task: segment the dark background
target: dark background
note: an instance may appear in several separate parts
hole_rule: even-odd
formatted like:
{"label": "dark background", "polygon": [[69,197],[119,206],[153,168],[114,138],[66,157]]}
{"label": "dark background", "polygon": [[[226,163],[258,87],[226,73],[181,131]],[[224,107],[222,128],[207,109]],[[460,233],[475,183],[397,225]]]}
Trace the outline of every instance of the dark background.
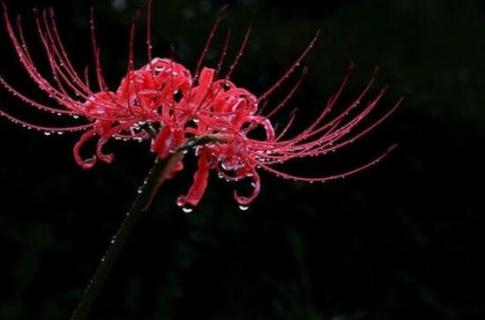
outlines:
{"label": "dark background", "polygon": [[[400,148],[376,167],[354,176],[323,185],[291,182],[262,173],[262,193],[248,211],[241,212],[231,197],[234,186],[214,178],[197,210],[186,215],[175,205],[175,199],[190,187],[194,158],[187,157],[188,168],[164,186],[149,213],[143,216],[108,283],[91,319],[472,319],[485,319],[484,267],[483,256],[485,217],[483,188],[485,133],[485,4],[480,1],[356,0],[315,2],[310,1],[228,1],[233,6],[222,28],[231,28],[235,36],[228,54],[233,55],[253,15],[255,23],[250,45],[232,80],[256,93],[261,93],[290,65],[296,55],[303,50],[317,29],[321,29],[322,39],[306,61],[310,71],[301,91],[277,120],[284,121],[292,107],[298,107],[299,125],[308,124],[339,84],[351,59],[356,63],[356,71],[338,107],[344,108],[367,82],[376,64],[382,69],[372,95],[388,82],[392,88],[377,110],[377,116],[392,106],[403,95],[406,102],[390,119],[364,139],[327,158],[303,160],[289,167],[293,172],[314,176],[336,173],[362,164],[395,142]],[[146,144],[112,142],[106,147],[118,156],[112,165],[99,164],[91,171],[83,171],[73,161],[71,149],[79,134],[47,137],[0,120],[0,162],[0,319],[68,319],[153,159]],[[74,64],[80,69],[92,60],[88,29],[89,5],[95,7],[106,75],[114,89],[126,67],[128,30],[132,11],[143,8],[143,1],[7,1],[12,17],[21,12],[27,37],[41,69],[48,70],[33,27],[31,8],[53,6]],[[154,42],[156,55],[167,56],[173,43],[177,59],[187,66],[194,66],[213,20],[223,1],[163,1],[154,1]],[[18,65],[4,28],[0,32],[0,73],[26,93],[47,102]],[[43,124],[70,124],[73,119],[56,119],[34,112],[3,90],[0,94],[1,108]],[[136,47],[138,67],[145,64],[142,18]],[[214,65],[215,51],[210,51],[207,65]],[[214,49],[222,43],[223,31],[217,35]],[[280,95],[290,88],[284,85]]]}

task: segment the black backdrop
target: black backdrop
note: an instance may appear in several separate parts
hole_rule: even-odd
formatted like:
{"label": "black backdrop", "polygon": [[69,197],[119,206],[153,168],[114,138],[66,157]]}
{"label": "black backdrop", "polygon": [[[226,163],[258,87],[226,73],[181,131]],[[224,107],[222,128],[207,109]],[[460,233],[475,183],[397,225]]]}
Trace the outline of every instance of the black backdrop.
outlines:
{"label": "black backdrop", "polygon": [[[406,100],[400,109],[371,135],[328,158],[303,160],[290,167],[295,172],[316,176],[338,172],[366,162],[394,142],[401,147],[378,166],[352,177],[326,184],[293,183],[262,173],[262,193],[248,211],[239,211],[232,198],[232,186],[213,177],[202,203],[192,214],[183,214],[174,200],[190,186],[194,159],[189,157],[187,170],[164,186],[149,213],[142,217],[91,319],[385,319],[483,319],[485,315],[482,249],[484,223],[483,194],[485,131],[485,7],[480,0],[461,1],[373,0],[323,1],[317,6],[311,1],[230,1],[232,9],[223,24],[236,35],[229,52],[233,54],[252,16],[256,19],[249,47],[233,80],[257,93],[263,91],[291,62],[319,28],[323,38],[307,60],[310,72],[301,91],[291,105],[298,108],[300,126],[309,122],[336,88],[352,59],[357,69],[339,107],[344,108],[366,83],[377,64],[382,70],[373,93],[388,82],[392,88],[376,112],[383,114],[402,94]],[[152,160],[146,144],[112,142],[106,147],[118,155],[113,165],[101,164],[86,172],[73,162],[71,149],[78,135],[47,136],[16,127],[2,118],[0,126],[0,252],[0,319],[67,319],[122,218]],[[89,5],[94,5],[98,21],[97,29],[108,81],[115,88],[126,67],[128,30],[132,12],[143,7],[143,1],[7,1],[11,15],[22,14],[25,31],[42,69],[47,67],[35,36],[31,8],[53,6],[74,65],[81,68],[91,60],[88,29]],[[154,42],[156,55],[166,56],[172,43],[178,61],[193,67],[221,1],[163,1],[154,1]],[[0,72],[28,94],[45,100],[18,65],[3,27],[0,34]],[[0,95],[1,108],[42,123],[67,123],[34,112],[2,91]],[[146,62],[141,28],[136,48],[138,66]]]}

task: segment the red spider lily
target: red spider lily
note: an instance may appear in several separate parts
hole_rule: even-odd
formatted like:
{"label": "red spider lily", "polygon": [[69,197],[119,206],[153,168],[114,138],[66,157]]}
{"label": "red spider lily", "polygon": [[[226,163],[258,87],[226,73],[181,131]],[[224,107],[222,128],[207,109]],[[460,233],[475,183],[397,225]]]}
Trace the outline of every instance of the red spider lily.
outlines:
{"label": "red spider lily", "polygon": [[[15,96],[38,109],[58,114],[64,114],[85,119],[87,124],[61,128],[47,127],[28,123],[0,110],[0,115],[24,126],[46,132],[63,132],[84,131],[74,148],[74,156],[77,163],[85,169],[91,168],[98,159],[108,163],[113,160],[113,155],[104,153],[102,148],[111,137],[129,140],[151,140],[151,150],[163,160],[194,139],[209,138],[207,143],[195,147],[198,163],[193,183],[186,195],[178,198],[177,203],[188,211],[199,203],[206,189],[210,170],[217,171],[219,176],[229,181],[251,180],[252,191],[246,197],[234,192],[234,196],[241,209],[245,209],[258,196],[260,189],[260,179],[257,169],[261,169],[286,179],[323,182],[356,173],[376,163],[390,151],[392,147],[374,160],[347,172],[325,177],[301,177],[281,171],[274,166],[296,158],[324,155],[341,148],[364,136],[390,115],[400,105],[401,99],[387,112],[376,121],[359,132],[354,129],[372,112],[388,88],[382,90],[357,112],[357,108],[374,83],[374,76],[356,99],[338,115],[328,118],[348,81],[351,68],[343,80],[335,95],[330,98],[318,117],[305,129],[293,136],[287,137],[294,119],[293,113],[288,123],[281,131],[276,132],[270,118],[285,105],[299,87],[301,79],[278,105],[264,116],[259,109],[261,105],[294,73],[317,40],[318,34],[279,80],[259,97],[229,80],[239,61],[247,44],[251,28],[246,32],[240,48],[226,75],[222,77],[218,75],[225,58],[230,37],[228,33],[216,68],[201,67],[226,8],[222,9],[216,20],[193,74],[172,59],[152,58],[150,21],[147,28],[147,65],[135,70],[133,52],[135,25],[133,21],[130,33],[128,71],[116,91],[110,91],[105,82],[95,35],[94,16],[91,11],[92,44],[98,89],[94,90],[90,87],[86,68],[84,80],[74,68],[62,43],[52,10],[35,14],[38,34],[47,55],[51,73],[51,81],[42,75],[35,65],[25,40],[19,18],[14,26],[9,19],[7,8],[3,4],[5,25],[20,61],[30,78],[56,103],[57,107],[41,104],[22,94],[0,76],[0,84]],[[96,138],[97,142],[95,155],[90,159],[83,159],[80,155],[80,149],[88,140]],[[261,139],[252,138],[251,134],[260,127],[265,131],[265,137]],[[181,170],[183,166],[181,160],[174,169],[170,176]],[[150,20],[151,1],[148,8]]]}

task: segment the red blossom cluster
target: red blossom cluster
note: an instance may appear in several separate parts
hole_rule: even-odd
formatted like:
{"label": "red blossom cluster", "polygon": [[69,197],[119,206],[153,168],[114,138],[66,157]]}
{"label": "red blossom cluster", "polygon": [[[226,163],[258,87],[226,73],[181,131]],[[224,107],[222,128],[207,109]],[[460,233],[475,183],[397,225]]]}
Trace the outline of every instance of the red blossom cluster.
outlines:
{"label": "red blossom cluster", "polygon": [[[240,49],[225,76],[219,75],[227,50],[230,34],[226,38],[217,68],[202,67],[203,61],[225,10],[221,10],[195,69],[193,73],[173,59],[152,57],[150,21],[147,25],[148,63],[139,69],[134,68],[133,48],[135,29],[134,22],[130,32],[130,50],[127,73],[116,90],[112,91],[107,87],[100,61],[100,52],[96,40],[93,15],[91,16],[92,44],[97,82],[97,90],[89,85],[87,68],[83,77],[74,68],[63,45],[52,10],[35,13],[38,35],[47,55],[51,74],[49,79],[40,73],[33,60],[24,36],[20,19],[14,24],[10,21],[7,9],[4,4],[5,26],[20,62],[29,76],[52,100],[55,106],[41,104],[21,93],[1,76],[0,83],[5,89],[24,102],[40,110],[87,120],[86,124],[61,128],[47,127],[29,123],[0,110],[0,115],[26,127],[42,131],[46,133],[84,131],[74,148],[74,158],[81,167],[89,169],[99,160],[110,164],[114,155],[103,152],[103,147],[112,138],[127,140],[151,141],[151,151],[163,159],[180,150],[196,139],[206,139],[204,144],[193,145],[198,159],[198,168],[194,175],[194,181],[187,194],[178,198],[178,205],[189,208],[197,205],[205,192],[210,171],[216,171],[218,176],[230,181],[251,180],[251,192],[244,196],[234,192],[235,199],[243,210],[255,199],[260,190],[260,179],[257,169],[261,169],[287,179],[322,182],[346,176],[371,166],[387,154],[391,148],[371,162],[347,172],[325,177],[302,177],[280,171],[276,166],[291,159],[323,155],[341,148],[366,134],[391,114],[401,101],[374,122],[358,132],[354,132],[355,127],[372,112],[385,92],[386,87],[357,110],[373,83],[374,77],[352,103],[337,114],[328,119],[349,79],[351,67],[335,94],[330,98],[316,119],[300,132],[289,137],[294,118],[294,113],[286,125],[277,133],[270,118],[281,109],[296,92],[301,79],[297,82],[280,103],[265,114],[260,110],[261,104],[293,74],[317,40],[318,34],[289,69],[264,93],[258,96],[230,81],[230,76],[238,63],[247,44],[250,30],[246,33]],[[88,159],[81,157],[81,147],[91,139],[97,139],[94,155]],[[173,169],[172,176],[184,168],[181,159]],[[254,138],[252,132],[263,129],[264,137]]]}

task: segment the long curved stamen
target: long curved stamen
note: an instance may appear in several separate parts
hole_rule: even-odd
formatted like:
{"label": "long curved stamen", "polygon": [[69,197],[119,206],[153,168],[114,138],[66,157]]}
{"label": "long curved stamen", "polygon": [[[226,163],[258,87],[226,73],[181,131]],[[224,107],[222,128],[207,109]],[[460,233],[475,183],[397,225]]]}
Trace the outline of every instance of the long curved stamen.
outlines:
{"label": "long curved stamen", "polygon": [[253,22],[252,20],[244,36],[243,40],[239,49],[232,64],[231,65],[227,73],[224,78],[229,80],[231,76],[239,62],[241,57],[242,57],[245,50],[247,46],[250,35],[252,30]]}
{"label": "long curved stamen", "polygon": [[327,176],[319,177],[306,177],[295,175],[289,174],[275,169],[263,163],[259,163],[259,166],[264,170],[274,174],[279,177],[285,179],[297,181],[310,182],[326,182],[346,177],[365,170],[366,169],[375,165],[397,148],[397,145],[392,145],[383,153],[371,161],[363,165],[359,166],[355,168],[341,173]]}
{"label": "long curved stamen", "polygon": [[96,75],[98,86],[100,91],[107,91],[106,82],[103,75],[102,66],[100,56],[100,50],[97,43],[95,20],[94,10],[92,6],[90,9],[90,22],[91,42],[94,60],[95,64]]}
{"label": "long curved stamen", "polygon": [[287,104],[287,103],[294,95],[297,91],[301,84],[308,71],[308,67],[304,67],[302,72],[298,80],[293,87],[280,103],[265,116],[265,117],[269,118],[275,114],[283,107]]}
{"label": "long curved stamen", "polygon": [[276,83],[271,86],[268,90],[261,95],[260,94],[259,100],[261,101],[266,99],[278,88],[285,82],[288,78],[300,65],[300,64],[314,46],[320,36],[320,31],[318,30],[315,35],[306,48],[300,55],[289,69],[282,75],[280,79],[276,81]]}
{"label": "long curved stamen", "polygon": [[194,73],[194,80],[197,80],[202,66],[202,64],[206,56],[210,46],[217,31],[218,27],[229,8],[229,5],[225,4],[220,10],[213,25],[205,44],[201,54],[198,60]]}
{"label": "long curved stamen", "polygon": [[50,29],[48,26],[47,30],[51,29],[52,39],[52,43],[59,53],[59,58],[61,62],[61,66],[65,67],[69,74],[69,75],[82,91],[91,96],[93,93],[89,85],[89,80],[85,77],[86,81],[84,83],[81,79],[71,62],[71,60],[63,44],[60,34],[58,30],[57,23],[55,18],[54,11],[50,8]]}
{"label": "long curved stamen", "polygon": [[76,126],[66,127],[50,127],[38,125],[25,121],[15,117],[4,111],[0,110],[0,116],[4,117],[14,123],[26,128],[32,129],[49,133],[52,132],[71,132],[82,131],[90,128],[94,126],[94,124],[88,124]]}
{"label": "long curved stamen", "polygon": [[231,30],[229,29],[226,34],[226,35],[223,46],[221,50],[220,56],[218,62],[215,73],[215,77],[217,78],[219,74],[224,63],[225,58],[227,54],[227,51],[229,43],[231,36]]}

